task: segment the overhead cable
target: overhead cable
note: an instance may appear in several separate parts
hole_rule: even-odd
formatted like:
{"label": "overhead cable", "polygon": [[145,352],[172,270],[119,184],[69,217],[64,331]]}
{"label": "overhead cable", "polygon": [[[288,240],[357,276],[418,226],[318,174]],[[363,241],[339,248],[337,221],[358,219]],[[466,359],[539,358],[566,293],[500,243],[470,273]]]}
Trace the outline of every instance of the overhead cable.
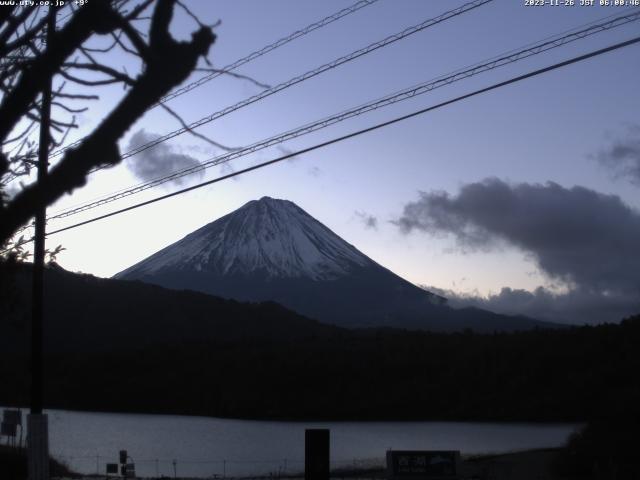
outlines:
{"label": "overhead cable", "polygon": [[509,79],[455,98],[393,119],[388,121],[329,140],[294,152],[289,153],[268,161],[234,172],[164,195],[118,210],[102,215],[62,228],[47,233],[48,236],[63,232],[123,213],[216,183],[231,178],[278,163],[291,158],[341,142],[354,137],[386,127],[391,125],[429,112],[472,97],[530,78],[573,64],[616,50],[635,44],[640,42],[640,36],[635,38],[622,42],[546,67]]}
{"label": "overhead cable", "polygon": [[355,12],[374,3],[379,0],[360,0],[354,4],[288,35],[234,62],[191,83],[173,91],[161,98],[159,102],[167,102],[202,85],[227,72],[234,70],[239,67],[294,40],[331,23],[345,16]]}
{"label": "overhead cable", "polygon": [[[163,102],[167,102],[192,90],[212,80],[220,75],[230,72],[241,66],[254,60],[292,41],[340,19],[363,8],[371,5],[379,0],[360,0],[350,6],[345,8],[307,26],[295,31],[287,36],[281,38],[272,43],[241,58],[219,69],[204,76],[199,79],[173,91],[162,97],[154,107]],[[50,154],[50,158],[58,156],[68,149],[78,146],[84,139],[83,138],[71,144],[57,150]]]}
{"label": "overhead cable", "polygon": [[95,208],[166,183],[236,159],[295,138],[314,132],[346,120],[429,92],[433,90],[487,71],[504,66],[567,44],[594,34],[640,20],[640,10],[633,13],[618,17],[569,34],[562,37],[540,42],[521,50],[513,51],[506,55],[494,57],[489,61],[471,66],[386,96],[376,100],[302,126],[257,142],[232,152],[211,158],[198,165],[178,171],[168,175],[118,191],[109,195],[79,206],[69,208],[50,216],[49,220],[64,218]]}
{"label": "overhead cable", "polygon": [[[261,92],[200,119],[184,127],[175,130],[128,151],[120,156],[123,160],[139,153],[171,139],[209,123],[244,107],[252,104],[297,84],[315,77],[325,72],[363,56],[423,30],[491,2],[495,0],[475,0],[459,7],[401,31],[337,59],[322,65]],[[53,153],[58,155],[67,149],[76,146],[81,140]],[[90,172],[92,173],[107,167],[96,167]]]}

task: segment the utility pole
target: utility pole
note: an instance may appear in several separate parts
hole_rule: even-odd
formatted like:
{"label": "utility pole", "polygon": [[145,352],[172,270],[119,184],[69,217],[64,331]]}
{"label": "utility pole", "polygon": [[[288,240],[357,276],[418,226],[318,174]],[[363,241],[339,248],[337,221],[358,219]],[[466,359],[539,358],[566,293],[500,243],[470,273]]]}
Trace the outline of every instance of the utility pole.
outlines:
{"label": "utility pole", "polygon": [[[40,207],[35,216],[35,228],[34,259],[32,283],[31,357],[31,408],[28,417],[28,466],[29,480],[49,480],[48,418],[43,413],[43,386],[44,382],[43,335],[43,287],[45,243],[46,206],[43,195],[40,199]],[[42,187],[46,182],[48,166],[48,157],[50,141],[50,123],[52,79],[48,77],[42,91],[37,182]],[[46,50],[51,49],[53,37],[55,32],[56,10],[54,6],[49,6],[46,39]]]}

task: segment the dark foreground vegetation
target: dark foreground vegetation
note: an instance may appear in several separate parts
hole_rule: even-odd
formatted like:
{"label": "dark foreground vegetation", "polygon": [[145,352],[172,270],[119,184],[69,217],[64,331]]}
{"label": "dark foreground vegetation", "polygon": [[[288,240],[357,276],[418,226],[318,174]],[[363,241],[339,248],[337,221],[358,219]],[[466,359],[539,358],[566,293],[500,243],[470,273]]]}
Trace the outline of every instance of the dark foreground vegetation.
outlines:
{"label": "dark foreground vegetation", "polygon": [[[333,419],[441,419],[508,421],[570,421],[603,420],[614,414],[633,415],[640,404],[640,316],[615,325],[480,336],[472,333],[446,334],[377,330],[361,332],[340,331],[286,343],[278,340],[208,341],[111,351],[50,353],[46,363],[46,403],[53,408],[192,414],[246,418]],[[15,353],[10,362],[0,362],[0,402],[26,404],[28,383],[27,356]]]}
{"label": "dark foreground vegetation", "polygon": [[[205,415],[224,417],[284,419],[534,421],[587,421],[587,427],[573,437],[552,463],[557,478],[640,478],[635,439],[640,428],[640,316],[631,317],[618,324],[513,333],[479,334],[469,331],[447,334],[386,329],[348,330],[319,324],[272,303],[247,305],[191,292],[175,292],[148,285],[100,279],[52,269],[47,272],[47,341],[45,400],[48,407],[83,410]],[[16,267],[9,282],[0,274],[1,311],[0,344],[6,361],[0,362],[0,405],[27,405],[29,377],[24,304],[28,305],[28,276],[22,267]],[[0,462],[3,471],[24,464],[3,457]]]}
{"label": "dark foreground vegetation", "polygon": [[[27,461],[26,450],[21,448],[12,448],[5,446],[0,446],[0,477],[3,480],[23,480],[27,478]],[[77,476],[74,472],[70,471],[67,466],[54,459],[50,459],[49,468],[51,477],[62,477],[73,478]]]}
{"label": "dark foreground vegetation", "polygon": [[637,439],[640,423],[637,417],[628,416],[618,412],[618,418],[591,422],[582,430],[571,437],[567,446],[559,451],[552,465],[554,471],[563,478],[580,479],[640,479],[640,457],[637,449],[638,443]]}
{"label": "dark foreground vegetation", "polygon": [[[640,315],[617,324],[512,333],[476,334],[470,331],[447,334],[387,329],[349,330],[319,324],[274,304],[243,304],[192,292],[176,292],[145,284],[101,279],[50,268],[46,278],[47,338],[45,401],[52,408],[159,413],[174,413],[246,418],[313,419],[435,419],[505,421],[603,421],[614,415],[629,418],[640,410]],[[13,281],[3,280],[3,320],[0,324],[0,345],[6,361],[0,362],[0,404],[27,404],[28,395],[28,347],[24,305],[28,303],[29,272],[18,266],[12,274]]]}

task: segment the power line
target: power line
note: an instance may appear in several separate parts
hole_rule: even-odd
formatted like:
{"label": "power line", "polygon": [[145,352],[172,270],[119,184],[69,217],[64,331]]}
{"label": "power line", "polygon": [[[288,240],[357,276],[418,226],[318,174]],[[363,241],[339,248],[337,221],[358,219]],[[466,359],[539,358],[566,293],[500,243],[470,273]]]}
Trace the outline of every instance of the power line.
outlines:
{"label": "power line", "polygon": [[387,37],[313,69],[270,88],[189,124],[187,128],[177,129],[147,143],[131,150],[122,155],[123,160],[130,157],[186,132],[195,129],[251,104],[257,102],[297,84],[315,77],[327,71],[331,70],[356,59],[421,31],[467,12],[493,1],[494,0],[475,0],[459,7],[448,11],[436,17],[431,18]]}
{"label": "power line", "polygon": [[449,105],[526,79],[576,63],[640,42],[640,36],[635,38],[619,43],[546,67],[512,78],[435,105],[393,119],[337,138],[314,145],[232,173],[146,201],[81,222],[48,233],[47,236],[59,233],[107,218],[194,190],[280,162],[293,157],[307,153],[366,133],[377,130]]}
{"label": "power line", "polygon": [[199,79],[164,96],[159,102],[165,102],[173,99],[198,87],[224,73],[235,69],[261,56],[317,29],[325,26],[345,16],[355,12],[378,1],[379,0],[361,0],[356,3],[302,29],[296,31],[291,34],[276,41],[220,69],[220,71],[213,72]]}
{"label": "power line", "polygon": [[[121,155],[121,159],[126,159],[164,142],[209,123],[244,107],[266,98],[297,84],[315,77],[321,74],[407,37],[435,25],[491,2],[494,0],[475,0],[459,7],[448,11],[436,17],[427,20],[369,45],[297,76],[268,89],[200,119],[182,128],[177,129],[147,143],[130,150]],[[93,173],[107,167],[96,167],[89,173]]]}
{"label": "power line", "polygon": [[260,141],[236,151],[209,159],[197,166],[192,167],[119,191],[86,204],[64,210],[51,216],[49,220],[64,218],[98,207],[171,181],[241,157],[283,142],[308,134],[365,113],[415,97],[452,83],[550,50],[597,33],[621,26],[640,19],[640,10],[635,13],[618,17],[569,34],[562,37],[540,42],[528,48],[512,51],[508,54],[494,57],[487,62],[474,65],[437,78],[337,114]]}
{"label": "power line", "polygon": [[[557,34],[535,43],[527,44],[532,46],[521,50],[513,50],[493,57],[484,63],[480,62],[471,66],[462,68],[446,76],[437,77],[436,79],[379,99],[333,116],[275,136],[256,143],[232,153],[213,158],[196,167],[182,170],[173,174],[127,188],[78,206],[65,209],[47,219],[51,220],[67,217],[111,202],[201,170],[230,161],[234,159],[323,128],[363,113],[425,93],[431,90],[474,75],[563,45],[599,32],[605,31],[638,20],[640,16],[638,9],[629,9],[625,12],[635,12],[628,15],[624,15],[605,21],[615,15],[610,15],[564,32],[573,32],[561,37]],[[19,246],[29,242],[28,240],[17,242]],[[19,229],[18,233],[30,227],[26,226]]]}
{"label": "power line", "polygon": [[[279,84],[256,95],[247,98],[188,125],[186,128],[181,128],[168,133],[152,141],[139,146],[121,155],[121,159],[123,160],[155,146],[177,136],[211,122],[237,110],[325,72],[413,34],[479,7],[494,0],[475,0],[459,7],[445,12],[439,16],[428,19],[420,23],[353,52]],[[53,153],[57,156],[62,151],[74,146],[83,140],[79,141]],[[93,173],[107,167],[96,167],[89,173]]]}
{"label": "power line", "polygon": [[[266,54],[292,41],[340,19],[363,8],[371,5],[379,0],[360,0],[350,6],[345,8],[288,35],[225,66],[215,72],[212,72],[189,84],[173,91],[161,98],[152,108],[154,108],[160,104],[169,101],[190,91],[204,84],[225,73],[229,72]],[[68,149],[78,146],[87,137],[85,137],[51,153],[50,158],[58,156]]]}
{"label": "power line", "polygon": [[[636,12],[611,19],[615,15],[610,15],[581,26],[569,30],[567,35],[558,34],[544,39],[536,43],[528,44],[529,48],[517,49],[492,57],[487,61],[478,63],[432,80],[338,114],[255,143],[236,152],[212,158],[197,166],[182,170],[166,176],[112,193],[85,204],[69,208],[53,215],[48,220],[63,218],[83,212],[149,189],[167,182],[232,160],[300,136],[316,131],[360,114],[423,94],[434,89],[477,74],[538,54],[599,32],[605,31],[638,20],[640,15],[637,9],[630,9],[626,12]],[[28,226],[17,231],[24,231]]]}

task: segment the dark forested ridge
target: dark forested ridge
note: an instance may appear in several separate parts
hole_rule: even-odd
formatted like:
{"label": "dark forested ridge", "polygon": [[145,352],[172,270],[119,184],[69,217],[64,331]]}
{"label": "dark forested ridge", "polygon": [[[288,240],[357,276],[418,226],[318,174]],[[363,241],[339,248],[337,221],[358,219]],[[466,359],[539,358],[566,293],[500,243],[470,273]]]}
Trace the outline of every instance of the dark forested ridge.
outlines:
{"label": "dark forested ridge", "polygon": [[[61,353],[48,356],[46,398],[52,408],[174,413],[253,418],[414,419],[578,421],[629,411],[640,402],[638,341],[640,337],[640,318],[636,317],[617,326],[585,327],[562,331],[491,335],[414,333],[389,331],[339,333],[332,338],[309,338],[295,342],[251,340],[219,343],[214,341],[169,347],[148,347],[110,353]],[[0,373],[5,390],[0,393],[0,402],[26,402],[26,358],[14,355],[15,362],[3,362]]]}
{"label": "dark forested ridge", "polygon": [[[383,329],[347,330],[322,325],[272,304],[246,305],[191,292],[164,293],[162,288],[138,284],[139,289],[124,301],[142,325],[118,322],[116,306],[106,307],[94,322],[81,328],[68,317],[47,356],[45,400],[50,408],[193,414],[249,418],[328,419],[415,419],[581,421],[636,412],[640,401],[640,315],[619,324],[513,333],[477,334],[470,331],[450,334]],[[0,403],[25,404],[27,400],[28,364],[24,349],[15,348],[9,353],[4,346],[4,361],[0,363]],[[155,310],[138,311],[139,306],[159,294],[162,298]],[[86,296],[65,311],[90,308],[95,299]],[[217,310],[203,321],[194,312],[216,306]],[[131,283],[107,281],[111,293]],[[73,276],[77,282],[103,282],[92,277]],[[20,324],[19,319],[3,322],[3,331]],[[102,333],[111,321],[114,330],[109,336]],[[91,342],[80,348],[76,345],[80,340]],[[169,323],[177,315],[181,322]],[[102,338],[102,346],[92,344]]]}
{"label": "dark forested ridge", "polygon": [[[292,341],[312,335],[329,335],[337,329],[303,317],[273,302],[245,303],[220,298],[192,291],[175,291],[148,284],[99,278],[90,275],[73,273],[54,267],[45,271],[45,346],[48,352],[81,352],[114,351],[155,346],[178,345],[199,341],[240,341],[254,338]],[[19,266],[14,276],[14,281],[6,287],[12,291],[12,303],[18,304],[7,321],[0,322],[0,348],[4,351],[24,351],[27,347],[26,316],[30,299],[30,265]]]}
{"label": "dark forested ridge", "polygon": [[[82,352],[111,351],[145,347],[173,346],[196,342],[232,342],[252,339],[286,341],[294,341],[312,336],[319,338],[329,338],[346,329],[309,319],[274,302],[243,302],[230,300],[191,290],[174,290],[141,282],[99,278],[86,274],[76,274],[54,266],[45,271],[45,346],[48,352]],[[9,318],[0,324],[0,350],[5,351],[24,351],[28,346],[26,329],[31,283],[30,264],[16,265],[10,281],[4,280],[0,271],[0,282],[7,283],[1,292],[7,303],[16,305],[11,313],[0,303],[0,314]],[[534,323],[514,317],[503,317],[498,323],[494,314],[477,310],[473,315],[480,331],[487,331],[487,324],[500,331],[510,331],[519,325],[523,329],[532,329],[534,325],[559,326],[542,322]],[[445,308],[441,318],[431,319],[431,324],[437,324],[437,331],[462,331],[461,323]]]}
{"label": "dark forested ridge", "polygon": [[[617,325],[498,335],[438,334],[393,331],[343,332],[329,338],[310,338],[294,342],[248,340],[240,342],[210,342],[169,347],[132,349],[115,353],[56,354],[48,357],[46,399],[51,408],[177,413],[256,418],[413,419],[580,421],[626,411],[640,403],[639,364],[640,316]],[[13,387],[0,393],[2,402],[24,402],[26,390],[25,358],[16,357],[16,363],[2,363],[2,385]]]}

